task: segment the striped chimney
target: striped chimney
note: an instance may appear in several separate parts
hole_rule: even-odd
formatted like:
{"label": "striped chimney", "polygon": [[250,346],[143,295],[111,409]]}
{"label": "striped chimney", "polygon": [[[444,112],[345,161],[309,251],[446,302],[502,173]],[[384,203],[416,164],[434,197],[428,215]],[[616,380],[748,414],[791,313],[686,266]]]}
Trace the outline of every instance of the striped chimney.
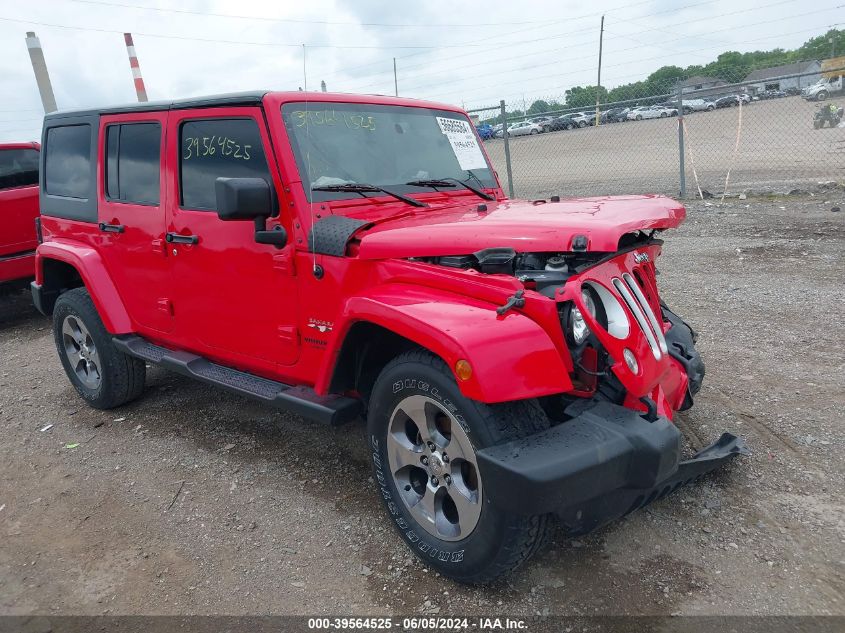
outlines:
{"label": "striped chimney", "polygon": [[146,91],[134,45],[131,33],[124,33],[125,41],[129,58],[130,65],[139,102],[147,102],[148,100]]}

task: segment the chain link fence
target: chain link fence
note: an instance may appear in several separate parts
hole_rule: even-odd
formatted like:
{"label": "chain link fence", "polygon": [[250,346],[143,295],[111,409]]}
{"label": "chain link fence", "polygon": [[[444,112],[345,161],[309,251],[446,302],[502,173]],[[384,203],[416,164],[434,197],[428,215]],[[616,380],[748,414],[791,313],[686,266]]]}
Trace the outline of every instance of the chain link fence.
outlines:
{"label": "chain link fence", "polygon": [[581,88],[534,101],[526,112],[504,101],[489,107],[470,110],[493,163],[511,196],[538,198],[557,194],[568,196],[637,193],[708,196],[786,191],[845,179],[845,129],[840,110],[845,103],[845,67],[822,69],[817,62],[791,65],[803,66],[804,72],[789,72],[790,66],[756,71],[739,81],[699,76],[664,83],[642,82],[606,92],[603,88],[597,105],[595,88]]}

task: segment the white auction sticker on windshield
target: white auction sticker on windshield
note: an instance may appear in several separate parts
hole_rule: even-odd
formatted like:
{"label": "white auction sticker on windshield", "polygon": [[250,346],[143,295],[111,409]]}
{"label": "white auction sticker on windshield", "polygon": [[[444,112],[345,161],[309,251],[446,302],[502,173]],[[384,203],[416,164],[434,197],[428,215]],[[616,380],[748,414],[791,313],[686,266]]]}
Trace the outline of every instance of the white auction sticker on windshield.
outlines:
{"label": "white auction sticker on windshield", "polygon": [[467,121],[463,120],[443,117],[436,117],[442,133],[447,137],[462,170],[482,169],[486,168],[487,164],[472,129]]}

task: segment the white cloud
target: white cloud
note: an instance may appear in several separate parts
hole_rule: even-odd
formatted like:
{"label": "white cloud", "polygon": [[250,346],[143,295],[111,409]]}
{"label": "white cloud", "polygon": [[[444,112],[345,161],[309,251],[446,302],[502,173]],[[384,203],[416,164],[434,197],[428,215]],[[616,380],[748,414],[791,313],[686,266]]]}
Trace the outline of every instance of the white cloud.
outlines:
{"label": "white cloud", "polygon": [[[705,63],[722,51],[793,48],[830,27],[838,17],[836,0],[819,0],[811,5],[799,0],[664,0],[642,1],[611,0],[610,6],[573,1],[539,0],[523,5],[497,0],[458,3],[439,0],[412,3],[386,0],[314,0],[304,3],[257,0],[197,0],[175,3],[142,0],[104,0],[101,4],[60,0],[32,3],[0,0],[0,113],[0,140],[38,139],[40,102],[25,44],[25,31],[34,30],[41,40],[60,109],[134,101],[135,93],[121,32],[131,30],[150,99],[164,99],[260,88],[294,90],[303,85],[301,43],[312,45],[307,50],[309,88],[318,90],[323,78],[333,91],[393,93],[393,57],[397,58],[400,94],[473,106],[539,98],[561,97],[569,86],[595,84],[599,10],[607,13],[602,84],[611,86],[642,78],[662,65]],[[108,6],[113,3],[262,18],[252,20]],[[404,27],[376,26],[372,23],[413,25]],[[311,20],[316,22],[277,22],[272,20]],[[433,49],[400,48],[412,46],[444,47]],[[329,48],[319,46],[383,48]]]}

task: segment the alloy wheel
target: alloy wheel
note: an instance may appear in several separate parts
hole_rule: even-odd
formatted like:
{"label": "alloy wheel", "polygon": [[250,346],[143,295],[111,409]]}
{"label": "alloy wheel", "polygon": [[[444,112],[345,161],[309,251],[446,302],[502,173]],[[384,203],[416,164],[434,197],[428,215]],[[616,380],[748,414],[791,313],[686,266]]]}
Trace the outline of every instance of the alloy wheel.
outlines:
{"label": "alloy wheel", "polygon": [[62,325],[62,342],[64,350],[72,370],[83,385],[89,389],[96,390],[101,382],[101,361],[95,345],[89,331],[81,320],[73,315],[67,315]]}
{"label": "alloy wheel", "polygon": [[482,487],[474,449],[467,435],[454,415],[433,399],[422,395],[405,397],[394,409],[388,425],[387,448],[390,471],[400,495],[409,512],[420,526],[438,539],[452,541],[464,539],[475,529],[480,517],[482,506]]}

